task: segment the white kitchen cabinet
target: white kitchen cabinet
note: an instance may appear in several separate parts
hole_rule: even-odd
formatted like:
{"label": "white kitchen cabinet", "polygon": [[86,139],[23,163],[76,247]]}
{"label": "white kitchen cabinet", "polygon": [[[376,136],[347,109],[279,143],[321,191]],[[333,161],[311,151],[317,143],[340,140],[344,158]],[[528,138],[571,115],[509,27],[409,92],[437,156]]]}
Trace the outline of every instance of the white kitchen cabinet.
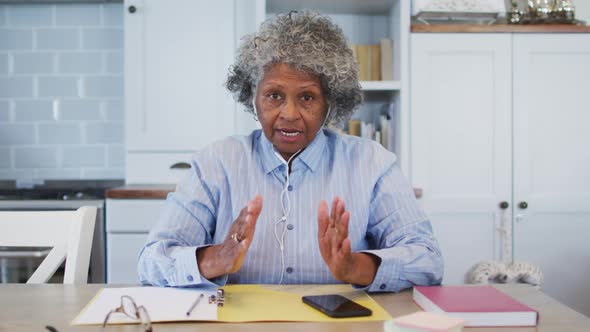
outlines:
{"label": "white kitchen cabinet", "polygon": [[502,214],[510,212],[499,208],[500,201],[511,201],[511,72],[511,35],[453,34],[412,34],[411,88],[412,120],[412,184],[423,189],[422,204],[431,219],[436,236],[440,243],[445,263],[444,283],[463,284],[465,272],[477,261],[499,259],[501,240],[495,229],[500,226]]}
{"label": "white kitchen cabinet", "polygon": [[108,247],[107,245],[107,259],[108,263],[107,270],[107,283],[112,284],[139,284],[140,282],[138,278],[137,267],[138,256],[140,251],[143,247],[147,239],[147,233],[110,233],[107,236]]}
{"label": "white kitchen cabinet", "polygon": [[[590,156],[588,146],[590,135],[585,126],[590,120],[587,103],[587,88],[590,84],[590,35],[582,34],[411,34],[412,185],[423,188],[422,204],[431,219],[445,259],[445,284],[462,283],[469,267],[482,260],[501,260],[503,244],[500,229],[504,217],[513,234],[508,240],[513,252],[508,251],[508,260],[533,263],[543,270],[545,277],[542,290],[582,313],[590,314],[590,295],[586,278],[590,261],[590,242],[585,239],[590,232]],[[505,211],[500,207],[502,201],[509,204]]]}
{"label": "white kitchen cabinet", "polygon": [[590,85],[590,34],[561,34],[539,35],[515,35],[513,40],[514,68],[514,234],[514,261],[528,261],[540,266],[545,274],[544,291],[569,306],[590,316],[590,291],[589,287],[590,257],[590,179],[590,132],[587,127],[590,122],[590,106],[588,96]]}
{"label": "white kitchen cabinet", "polygon": [[236,112],[242,112],[224,86],[229,67],[233,63],[236,46],[241,35],[255,29],[256,23],[262,19],[256,13],[256,6],[248,6],[239,0],[203,1],[181,0],[164,1],[152,0],[125,0],[125,15],[125,80],[126,146],[128,158],[127,173],[132,183],[159,183],[163,177],[167,182],[174,182],[178,171],[169,168],[178,162],[186,162],[188,157],[181,158],[145,177],[141,174],[142,165],[132,162],[137,159],[158,160],[160,155],[166,160],[169,154],[182,154],[186,155],[216,140],[238,133],[246,132],[256,126],[251,118],[240,116],[238,125]]}
{"label": "white kitchen cabinet", "polygon": [[165,200],[157,199],[109,199],[106,200],[106,221],[107,283],[130,284],[135,284],[139,283],[137,271],[137,264],[140,250],[142,249],[147,239],[148,233],[158,220],[160,212],[163,207]]}

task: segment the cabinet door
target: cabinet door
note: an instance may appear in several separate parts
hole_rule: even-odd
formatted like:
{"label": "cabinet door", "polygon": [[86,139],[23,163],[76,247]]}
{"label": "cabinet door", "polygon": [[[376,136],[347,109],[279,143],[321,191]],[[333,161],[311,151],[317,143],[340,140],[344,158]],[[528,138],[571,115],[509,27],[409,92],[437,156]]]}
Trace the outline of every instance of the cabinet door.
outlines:
{"label": "cabinet door", "polygon": [[165,199],[118,199],[106,198],[106,232],[111,233],[129,232],[132,233],[148,233],[156,223],[165,204]]}
{"label": "cabinet door", "polygon": [[[590,132],[587,127],[590,122],[589,101],[588,97],[590,84],[590,34],[545,34],[540,35],[515,35],[514,40],[514,185],[515,214],[514,231],[514,260],[531,262],[541,267],[545,275],[545,281],[542,288],[545,292],[571,307],[590,316],[590,291],[589,287],[590,259]],[[519,206],[522,201],[528,204],[526,210]]]}
{"label": "cabinet door", "polygon": [[137,269],[137,264],[140,250],[142,249],[148,237],[148,233],[107,233],[107,283],[114,284],[139,284]]}
{"label": "cabinet door", "polygon": [[[235,42],[234,0],[210,1],[178,0],[169,1],[147,0],[125,0],[125,72],[126,144],[129,151],[192,151],[220,138],[233,134],[236,108],[232,98],[223,85],[233,59]],[[136,10],[129,10],[132,5]]]}
{"label": "cabinet door", "polygon": [[422,204],[431,220],[444,257],[445,265],[444,284],[464,283],[465,274],[472,265],[483,260],[501,259],[498,228],[504,212],[506,220],[511,220],[510,211],[499,209],[499,202],[511,202],[511,42],[510,35],[502,34],[411,34],[411,144],[412,158],[411,175],[413,186],[423,188]]}

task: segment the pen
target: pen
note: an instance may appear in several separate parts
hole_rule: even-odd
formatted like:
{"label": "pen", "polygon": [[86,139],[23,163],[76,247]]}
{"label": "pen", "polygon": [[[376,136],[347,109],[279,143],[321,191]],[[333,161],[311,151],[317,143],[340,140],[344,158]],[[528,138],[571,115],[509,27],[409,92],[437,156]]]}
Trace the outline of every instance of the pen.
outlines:
{"label": "pen", "polygon": [[189,316],[193,310],[198,304],[203,297],[204,295],[202,292],[199,296],[193,303],[186,313],[187,318]]}

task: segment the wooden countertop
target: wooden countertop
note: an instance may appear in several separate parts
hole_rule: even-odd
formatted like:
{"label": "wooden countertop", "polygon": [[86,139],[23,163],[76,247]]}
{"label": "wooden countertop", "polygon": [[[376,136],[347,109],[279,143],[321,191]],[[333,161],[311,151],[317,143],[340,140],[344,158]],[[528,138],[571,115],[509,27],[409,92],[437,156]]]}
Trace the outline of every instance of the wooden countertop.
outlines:
{"label": "wooden countertop", "polygon": [[[138,325],[112,325],[103,330],[100,325],[82,326],[71,326],[70,323],[102,287],[121,287],[113,285],[92,284],[78,285],[46,284],[37,285],[25,284],[1,284],[0,289],[0,330],[13,332],[46,331],[43,327],[49,325],[61,332],[72,331],[88,332],[93,331],[141,331]],[[558,331],[579,332],[588,331],[590,327],[590,319],[528,285],[503,284],[494,286],[523,303],[539,311],[538,327],[496,327],[464,328],[465,332],[553,332]],[[268,332],[273,331],[294,332],[309,331],[330,332],[353,331],[370,331],[381,332],[392,331],[392,326],[381,322],[372,321],[370,322],[336,322],[332,323],[280,322],[224,323],[209,322],[155,323],[153,330],[159,332],[180,331],[224,332],[229,331]],[[412,301],[412,290],[405,290],[399,293],[384,293],[371,295],[380,305],[394,317],[409,314],[421,309]]]}
{"label": "wooden countertop", "polygon": [[557,25],[549,24],[488,24],[490,25],[480,24],[411,24],[411,32],[416,33],[590,33],[590,25],[561,24]]}
{"label": "wooden countertop", "polygon": [[136,184],[132,185],[127,185],[120,187],[110,189],[106,191],[106,198],[123,199],[166,199],[167,195],[175,190],[175,185],[169,184]]}
{"label": "wooden countertop", "polygon": [[[175,185],[167,184],[163,184],[159,185],[155,184],[147,184],[143,185],[139,184],[129,185],[111,189],[106,191],[106,198],[121,199],[166,199],[167,195],[175,190]],[[415,195],[418,199],[422,197],[422,188],[414,188]]]}

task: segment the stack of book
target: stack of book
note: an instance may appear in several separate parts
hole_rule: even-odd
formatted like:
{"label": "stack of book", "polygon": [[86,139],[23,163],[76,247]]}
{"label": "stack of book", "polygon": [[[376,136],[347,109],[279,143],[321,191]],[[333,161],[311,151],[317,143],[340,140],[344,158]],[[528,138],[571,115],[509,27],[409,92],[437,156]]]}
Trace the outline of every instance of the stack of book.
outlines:
{"label": "stack of book", "polygon": [[[344,133],[351,135],[373,140],[381,144],[390,151],[396,151],[395,126],[396,112],[395,103],[390,103],[388,104],[384,104],[380,111],[381,115],[376,118],[369,113],[367,118],[373,118],[373,121],[365,121],[358,119],[353,119],[349,120],[348,125]],[[366,111],[375,111],[370,109],[365,110]]]}
{"label": "stack of book", "polygon": [[359,81],[380,81],[393,80],[393,41],[390,39],[381,39],[380,44],[366,45],[359,45],[357,44],[351,45],[354,55],[359,65]]}
{"label": "stack of book", "polygon": [[378,123],[367,122],[357,119],[353,119],[349,120],[347,134],[361,137],[375,141],[383,145],[387,150],[393,151],[393,141],[390,134],[392,120],[386,115],[380,115]]}

